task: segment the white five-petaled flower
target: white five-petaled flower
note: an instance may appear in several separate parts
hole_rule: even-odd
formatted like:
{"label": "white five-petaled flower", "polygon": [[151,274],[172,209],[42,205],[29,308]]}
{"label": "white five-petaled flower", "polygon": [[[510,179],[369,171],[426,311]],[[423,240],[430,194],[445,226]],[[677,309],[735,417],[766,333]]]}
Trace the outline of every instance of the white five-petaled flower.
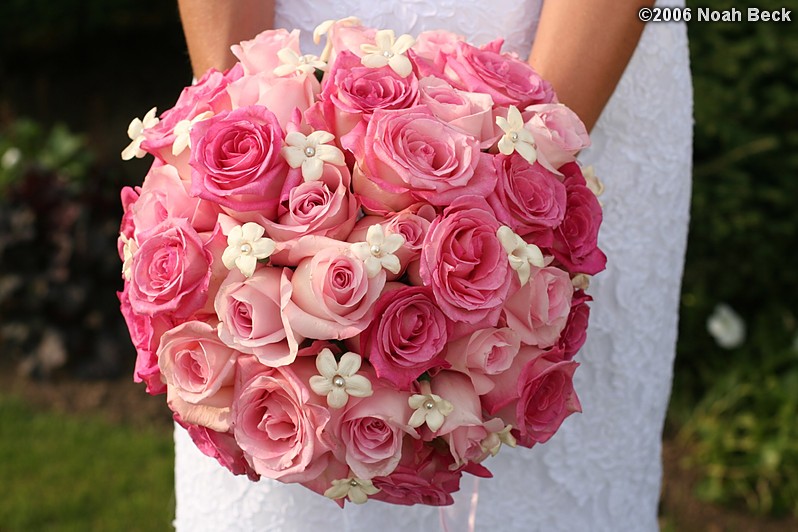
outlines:
{"label": "white five-petaled flower", "polygon": [[357,504],[362,504],[366,502],[369,496],[378,493],[381,489],[374,487],[372,480],[361,479],[354,477],[343,479],[333,480],[332,486],[325,491],[324,495],[331,499],[339,499],[348,497],[351,502]]}
{"label": "white five-petaled flower", "polygon": [[333,134],[326,131],[313,131],[308,137],[297,131],[287,133],[285,140],[285,145],[280,152],[292,168],[301,167],[302,176],[306,182],[318,180],[322,175],[324,162],[327,162],[334,165],[341,166],[345,164],[344,154],[338,147],[327,144],[335,138]]}
{"label": "white five-petaled flower", "polygon": [[207,119],[213,116],[214,113],[210,111],[206,111],[189,120],[180,120],[175,126],[173,131],[175,138],[172,148],[172,154],[176,156],[180,155],[186,148],[190,148],[190,133],[191,129],[196,123]]}
{"label": "white five-petaled flower", "polygon": [[511,433],[512,425],[506,425],[501,431],[491,433],[480,443],[482,450],[489,453],[493,456],[497,456],[502,444],[508,445],[511,447],[517,447],[517,442],[515,438]]}
{"label": "white five-petaled flower", "polygon": [[542,269],[545,265],[545,261],[542,253],[539,247],[533,244],[528,244],[520,236],[515,233],[507,226],[501,226],[497,231],[497,236],[504,249],[508,254],[508,258],[511,268],[517,271],[522,286],[527,283],[531,274],[531,265]]}
{"label": "white five-petaled flower", "polygon": [[371,384],[367,377],[356,374],[361,366],[361,356],[355,353],[347,352],[341,357],[340,362],[336,362],[335,358],[330,349],[326,348],[321,350],[316,359],[316,366],[320,374],[311,377],[309,381],[310,387],[316,394],[327,397],[328,406],[332,408],[341,408],[347,404],[350,396],[357,397],[370,397],[373,392]]}
{"label": "white five-petaled flower", "polygon": [[590,287],[590,276],[586,274],[580,273],[575,275],[572,279],[572,286],[577,289],[586,290]]}
{"label": "white five-petaled flower", "polygon": [[707,321],[707,328],[709,332],[720,346],[726,349],[733,349],[739,347],[744,342],[746,334],[745,322],[731,307],[723,303],[719,303],[715,308],[712,314]]}
{"label": "white five-petaled flower", "polygon": [[227,237],[228,246],[223,253],[222,260],[225,266],[229,269],[238,268],[245,277],[251,277],[254,273],[258,259],[267,259],[275,251],[276,245],[272,239],[263,237],[265,229],[257,223],[248,222],[241,226],[233,227]]}
{"label": "white five-petaled flower", "polygon": [[412,427],[417,428],[425,423],[433,432],[438,430],[443,425],[446,416],[453,412],[454,408],[453,404],[437,395],[432,393],[430,387],[429,382],[425,381],[421,383],[422,393],[412,395],[408,400],[408,404],[414,411],[408,423]]}
{"label": "white five-petaled flower", "polygon": [[[313,31],[313,40],[315,44],[319,44],[321,40],[321,36],[327,34],[336,23],[346,26],[356,26],[362,24],[358,18],[350,16],[343,19],[337,20],[332,19],[326,20],[319,24]],[[333,47],[331,39],[328,37],[325,47],[320,57],[320,60],[326,62],[329,58]]]}
{"label": "white five-petaled flower", "polygon": [[405,53],[415,43],[415,39],[411,36],[407,34],[403,34],[397,39],[394,34],[393,30],[378,30],[375,36],[375,45],[367,44],[361,44],[361,50],[366,54],[361,59],[361,63],[365,66],[371,68],[379,68],[387,65],[400,76],[407,77],[412,71],[412,65]]}
{"label": "white five-petaled flower", "polygon": [[405,242],[404,236],[394,233],[386,235],[381,225],[375,224],[368,228],[365,242],[351,244],[350,248],[352,253],[359,259],[364,261],[367,273],[370,278],[375,277],[383,268],[397,275],[401,269],[400,259],[394,254]]}
{"label": "white five-petaled flower", "polygon": [[324,71],[327,69],[327,64],[314,55],[309,54],[301,55],[291,48],[286,47],[278,51],[277,55],[281,62],[281,64],[273,70],[274,74],[279,77],[291,75],[298,73],[306,75],[314,73],[316,69]]}
{"label": "white five-petaled flower", "polygon": [[132,277],[132,264],[133,256],[138,248],[137,241],[133,238],[128,239],[124,234],[120,233],[120,237],[123,243],[123,261],[122,272],[124,280],[130,281]]}
{"label": "white five-petaled flower", "polygon": [[129,123],[127,133],[132,142],[122,151],[121,156],[123,160],[129,160],[133,158],[142,158],[147,153],[140,148],[141,144],[145,139],[143,131],[158,124],[159,120],[156,116],[157,108],[153,107],[144,117],[143,119],[135,118]]}
{"label": "white five-petaled flower", "polygon": [[497,144],[500,152],[505,155],[510,155],[515,151],[531,164],[535,162],[537,158],[537,152],[533,135],[524,128],[524,124],[522,116],[518,108],[510,105],[506,119],[500,116],[496,117],[496,124],[505,132]]}

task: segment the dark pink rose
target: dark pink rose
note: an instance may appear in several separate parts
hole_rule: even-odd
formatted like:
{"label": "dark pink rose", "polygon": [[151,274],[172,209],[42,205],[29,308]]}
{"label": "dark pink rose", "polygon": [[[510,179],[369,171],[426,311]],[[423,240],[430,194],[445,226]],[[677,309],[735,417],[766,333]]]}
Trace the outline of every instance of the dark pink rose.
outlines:
{"label": "dark pink rose", "polygon": [[253,356],[242,356],[238,358],[233,407],[233,432],[236,440],[253,469],[262,476],[287,482],[307,482],[319,476],[326,469],[328,460],[324,455],[331,449],[325,430],[330,419],[330,411],[311,400],[317,397],[308,387],[308,379],[317,372],[312,357],[300,357],[290,366],[272,368],[262,365]]}
{"label": "dark pink rose", "polygon": [[577,291],[574,296],[566,325],[560,337],[559,345],[562,349],[563,355],[566,360],[571,360],[574,356],[584,344],[586,340],[590,309],[587,303],[593,299],[582,291]]}
{"label": "dark pink rose", "polygon": [[566,175],[565,182],[567,196],[566,211],[562,224],[555,230],[552,250],[558,261],[562,263],[570,273],[582,273],[593,275],[603,270],[606,264],[606,256],[598,247],[598,233],[602,218],[602,210],[595,195],[587,186],[581,171],[576,163],[569,163],[560,169]]}
{"label": "dark pink rose", "polygon": [[178,218],[171,218],[152,228],[150,232],[139,236],[139,247],[132,257],[130,297],[130,302],[133,310],[140,314],[155,316],[167,313],[176,318],[187,318],[204,305],[207,297],[211,274],[212,253],[206,249],[202,240],[186,219]]}
{"label": "dark pink rose", "polygon": [[386,212],[397,212],[421,201],[438,206],[447,205],[465,193],[486,196],[494,188],[496,176],[490,156],[481,152],[478,140],[461,132],[437,118],[425,107],[420,106],[408,110],[375,112],[368,126],[362,148],[355,153],[358,163],[353,175],[353,184],[365,207]]}
{"label": "dark pink rose", "polygon": [[474,196],[463,196],[453,202],[430,226],[422,254],[420,266],[420,274],[425,286],[430,286],[437,302],[443,311],[451,320],[474,324],[480,323],[482,327],[496,325],[501,308],[508,295],[514,273],[510,268],[507,254],[496,235],[499,225],[494,214],[484,199]]}
{"label": "dark pink rose", "polygon": [[282,130],[274,114],[263,107],[252,106],[221,113],[198,123],[191,130],[192,151],[191,155],[192,177],[191,194],[238,211],[262,210],[272,214],[275,210],[288,166],[280,153],[283,138]]}
{"label": "dark pink rose", "polygon": [[230,412],[233,394],[234,366],[238,353],[220,341],[216,332],[216,328],[207,323],[199,321],[190,321],[176,327],[163,334],[158,349],[158,364],[167,385],[167,400],[171,409],[179,414],[182,420],[225,433],[230,427]]}
{"label": "dark pink rose", "polygon": [[250,480],[256,481],[261,478],[246,461],[242,451],[238,446],[232,434],[228,432],[219,432],[183,421],[178,414],[175,414],[175,420],[186,429],[193,442],[202,453],[214,459],[235,475],[247,475]]}
{"label": "dark pink rose", "polygon": [[557,176],[547,170],[537,162],[531,165],[516,152],[510,156],[498,155],[495,159],[498,179],[496,188],[487,199],[500,221],[522,237],[530,235],[531,241],[540,246],[550,246],[553,238],[551,230],[560,225],[565,215],[566,205],[566,189]]}
{"label": "dark pink rose", "polygon": [[361,353],[373,365],[378,377],[388,381],[401,390],[409,390],[412,382],[424,372],[436,367],[446,367],[444,348],[448,339],[448,330],[450,326],[445,316],[436,303],[431,290],[427,287],[407,287],[386,291],[374,305],[374,319],[361,336]]}

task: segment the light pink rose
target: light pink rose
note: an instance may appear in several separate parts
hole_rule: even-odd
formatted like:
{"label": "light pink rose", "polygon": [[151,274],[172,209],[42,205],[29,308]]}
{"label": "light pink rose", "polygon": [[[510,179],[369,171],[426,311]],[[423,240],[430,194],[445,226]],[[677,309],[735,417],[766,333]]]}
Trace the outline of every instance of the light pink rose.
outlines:
{"label": "light pink rose", "polygon": [[454,201],[431,225],[423,248],[420,266],[420,274],[425,285],[431,287],[436,300],[445,314],[452,320],[484,326],[494,326],[497,322],[501,308],[508,295],[514,273],[510,268],[507,254],[496,235],[499,225],[494,214],[484,199],[474,196],[464,196]]}
{"label": "light pink rose", "polygon": [[526,120],[525,128],[531,132],[535,140],[539,162],[555,173],[563,164],[574,161],[579,151],[591,145],[585,126],[575,113],[563,104],[555,103],[528,106],[524,115]]}
{"label": "light pink rose", "polygon": [[179,414],[183,421],[202,426],[225,433],[230,427],[230,412],[233,394],[234,370],[237,352],[220,341],[215,328],[207,323],[198,321],[190,321],[171,329],[162,336],[158,350],[158,364],[167,385],[167,400],[171,409]]}
{"label": "light pink rose", "polygon": [[262,476],[287,482],[307,482],[319,476],[326,469],[331,445],[325,432],[331,413],[314,401],[315,394],[307,386],[308,378],[317,372],[313,360],[309,357],[298,358],[291,366],[272,368],[262,365],[253,356],[242,356],[237,359],[235,393],[233,405],[233,433],[247,460],[255,471]]}
{"label": "light pink rose", "polygon": [[191,130],[192,150],[191,156],[192,176],[191,194],[238,211],[261,210],[271,214],[275,211],[288,166],[280,153],[283,139],[283,132],[274,114],[264,108],[252,106],[222,113],[196,124]]}
{"label": "light pink rose", "polygon": [[330,53],[327,64],[334,65],[337,60],[338,55],[346,51],[350,52],[360,57],[365,54],[361,48],[361,44],[374,44],[376,31],[375,29],[356,24],[348,20],[344,19],[335,22],[329,29],[326,37]]}
{"label": "light pink rose", "polygon": [[206,249],[200,237],[185,218],[170,218],[153,228],[147,233],[140,235],[138,249],[132,256],[130,296],[131,307],[136,313],[152,316],[167,314],[176,318],[187,318],[204,305],[207,297],[211,276],[212,253]]}
{"label": "light pink rose", "polygon": [[488,148],[494,141],[497,136],[494,132],[494,120],[492,110],[493,102],[490,96],[486,94],[462,91],[454,88],[444,80],[433,77],[425,77],[419,81],[419,90],[420,94],[419,103],[427,106],[436,117],[466,134],[476,138],[482,148]]}
{"label": "light pink rose", "polygon": [[570,273],[582,273],[593,275],[603,270],[606,264],[606,256],[598,247],[598,234],[603,215],[597,199],[587,186],[581,171],[576,163],[568,163],[561,168],[566,177],[564,183],[566,187],[567,198],[565,218],[554,234],[553,252],[558,261],[562,263]]}
{"label": "light pink rose", "polygon": [[521,343],[518,334],[510,328],[490,328],[478,330],[451,343],[448,347],[448,355],[447,360],[452,363],[452,368],[469,376],[475,391],[478,395],[483,395],[489,392],[494,386],[493,381],[487,376],[499,374],[509,368],[519,351]]}
{"label": "light pink rose", "polygon": [[443,424],[435,434],[445,440],[454,459],[454,465],[459,467],[469,462],[480,462],[488,455],[481,447],[481,443],[489,434],[482,417],[482,408],[478,397],[467,376],[460,373],[449,371],[443,371],[434,377],[431,384],[433,392],[454,405],[454,410],[446,416]]}
{"label": "light pink rose", "polygon": [[447,367],[444,350],[447,342],[450,325],[446,317],[436,303],[431,290],[427,287],[414,287],[406,286],[398,289],[386,291],[376,303],[374,307],[374,319],[360,337],[361,353],[373,365],[378,377],[388,381],[400,390],[409,390],[411,383],[423,373],[433,368]]}
{"label": "light pink rose", "polygon": [[219,432],[200,426],[187,423],[181,419],[179,415],[175,413],[175,419],[182,427],[186,429],[193,442],[202,453],[217,460],[217,462],[235,475],[247,475],[250,480],[256,481],[261,478],[246,461],[232,434],[228,432]]}
{"label": "light pink rose", "polygon": [[340,424],[336,429],[341,443],[336,452],[340,459],[345,461],[358,478],[367,479],[390,474],[397,466],[402,456],[403,441],[407,435],[413,438],[419,437],[416,431],[407,424],[413,412],[408,405],[410,393],[399,392],[391,387],[379,386],[375,377],[370,375],[374,388],[373,396],[363,399],[351,398],[340,418]]}
{"label": "light pink rose", "polygon": [[542,247],[549,247],[553,240],[553,229],[560,225],[565,216],[566,204],[566,190],[559,178],[536,162],[532,166],[516,152],[509,156],[499,155],[494,159],[497,169],[497,187],[487,199],[500,221],[522,237],[529,235],[529,240]]}
{"label": "light pink rose", "polygon": [[295,336],[282,312],[281,295],[281,282],[288,282],[284,268],[264,267],[259,269],[248,279],[237,269],[231,270],[216,295],[214,307],[220,322],[218,329],[219,338],[227,345],[241,352],[255,355],[259,362],[268,366],[281,366],[294,362],[298,349],[298,340]]}
{"label": "light pink rose", "polygon": [[[133,219],[133,214],[132,207],[141,195],[141,187],[131,187],[127,186],[122,188],[120,195],[121,202],[123,209],[123,215],[120,222],[120,235],[128,239],[133,238],[136,228]],[[120,259],[124,259],[123,249],[124,245],[124,240],[120,237],[117,243]]]}
{"label": "light pink rose", "polygon": [[321,178],[315,181],[301,182],[284,193],[278,208],[276,221],[263,220],[268,236],[277,241],[286,241],[309,235],[319,235],[342,240],[347,237],[354,227],[359,211],[359,203],[350,190],[351,177],[346,167],[338,167],[325,163]]}
{"label": "light pink rose", "polygon": [[364,262],[346,252],[333,248],[323,248],[313,256],[301,261],[297,267],[289,286],[283,286],[284,293],[290,293],[290,299],[284,306],[284,312],[293,331],[305,337],[320,339],[343,339],[355,336],[367,327],[373,316],[373,307],[380,294],[385,283],[385,274],[383,269],[373,278],[368,277]]}
{"label": "light pink rose", "polygon": [[175,168],[170,165],[153,165],[145,178],[141,191],[141,196],[130,207],[132,221],[137,235],[148,231],[168,218],[185,218],[197,232],[203,232],[212,231],[215,227],[218,215],[222,211],[217,204],[189,195],[189,183],[181,180]]}
{"label": "light pink rose", "polygon": [[463,36],[450,32],[441,30],[435,31],[426,31],[422,32],[417,36],[416,41],[411,50],[419,57],[429,61],[434,61],[438,53],[447,54],[455,53],[457,48],[457,43],[465,40]]}
{"label": "light pink rose", "polygon": [[300,55],[299,40],[299,29],[289,32],[284,29],[262,31],[255,38],[231,46],[231,50],[241,63],[246,75],[251,75],[262,73],[273,75],[273,70],[282,63],[276,55],[282,48],[288,48]]}
{"label": "light pink rose", "polygon": [[360,195],[364,206],[370,209],[397,212],[421,200],[437,206],[447,205],[465,193],[485,196],[494,188],[496,176],[490,156],[481,152],[478,141],[434,117],[426,107],[421,106],[405,111],[376,111],[368,125],[363,147],[356,152],[358,163],[353,175],[355,192]]}
{"label": "light pink rose", "polygon": [[558,268],[549,266],[541,269],[533,268],[528,282],[508,298],[504,307],[504,313],[508,327],[514,330],[525,344],[545,348],[556,344],[566,324],[573,294],[573,287],[568,273]]}
{"label": "light pink rose", "polygon": [[300,113],[305,112],[313,103],[320,90],[320,85],[313,75],[304,75],[284,77],[276,77],[263,73],[250,76],[244,77],[230,84],[227,90],[230,96],[232,108],[235,109],[253,106],[266,109],[276,117],[277,123],[285,130],[293,119],[294,112],[298,109]]}

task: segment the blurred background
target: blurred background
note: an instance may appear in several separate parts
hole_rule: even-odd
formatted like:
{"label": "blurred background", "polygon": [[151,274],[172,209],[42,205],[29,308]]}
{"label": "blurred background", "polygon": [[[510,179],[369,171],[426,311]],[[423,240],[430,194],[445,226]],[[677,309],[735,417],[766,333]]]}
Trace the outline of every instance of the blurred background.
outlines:
{"label": "blurred background", "polygon": [[[150,161],[121,162],[118,154],[127,144],[128,122],[154,106],[167,110],[191,76],[175,2],[159,0],[4,0],[0,6],[0,486],[0,530],[169,530],[173,513],[171,418],[162,397],[152,398],[131,380],[134,357],[115,294],[121,287],[116,241],[121,213],[119,188],[140,183]],[[798,23],[698,23],[688,25],[695,91],[695,143],[693,204],[673,392],[664,443],[665,474],[660,522],[663,530],[798,530],[798,240],[798,128]],[[784,0],[758,0],[745,6],[722,0],[705,0],[691,7],[780,9]]]}

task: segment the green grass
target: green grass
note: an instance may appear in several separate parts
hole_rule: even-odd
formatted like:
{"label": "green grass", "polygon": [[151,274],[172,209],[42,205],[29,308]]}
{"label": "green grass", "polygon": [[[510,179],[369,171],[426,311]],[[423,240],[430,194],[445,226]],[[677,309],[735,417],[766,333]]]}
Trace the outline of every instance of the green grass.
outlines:
{"label": "green grass", "polygon": [[157,430],[138,430],[125,426],[117,426],[94,417],[60,414],[32,409],[18,399],[0,396],[0,532],[50,530],[63,531],[170,530],[174,508],[173,471],[173,447],[170,435]]}

